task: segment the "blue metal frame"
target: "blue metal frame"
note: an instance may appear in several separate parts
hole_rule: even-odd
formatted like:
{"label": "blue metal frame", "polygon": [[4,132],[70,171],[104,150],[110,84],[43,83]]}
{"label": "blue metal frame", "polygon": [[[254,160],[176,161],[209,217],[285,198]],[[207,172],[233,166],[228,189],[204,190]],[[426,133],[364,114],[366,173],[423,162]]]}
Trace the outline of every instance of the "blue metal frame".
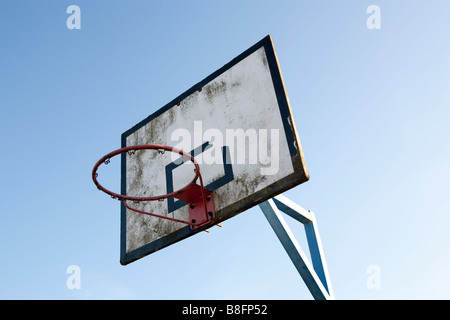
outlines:
{"label": "blue metal frame", "polygon": [[[299,206],[282,195],[279,195],[260,204],[260,207],[293,263],[315,300],[333,300],[334,296],[328,272],[315,218],[314,213]],[[312,266],[298,243],[286,222],[282,216],[280,210],[304,225],[309,249],[312,262]]]}

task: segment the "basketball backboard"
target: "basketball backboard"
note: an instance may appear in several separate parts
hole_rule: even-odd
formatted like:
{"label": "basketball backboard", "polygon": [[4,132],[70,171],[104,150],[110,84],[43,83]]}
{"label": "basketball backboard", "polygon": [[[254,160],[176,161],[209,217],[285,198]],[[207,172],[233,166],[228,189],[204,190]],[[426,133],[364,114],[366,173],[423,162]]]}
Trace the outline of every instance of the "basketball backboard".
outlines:
{"label": "basketball backboard", "polygon": [[[188,225],[133,212],[121,204],[121,263],[125,265],[234,216],[309,179],[300,143],[271,37],[267,36],[244,52],[136,125],[122,134],[122,147],[150,144],[158,144],[176,147],[192,154],[199,164],[205,187],[213,192],[215,211],[215,218],[213,222],[193,230]],[[193,168],[190,163],[179,161],[181,157],[169,152],[163,154],[150,151],[121,155],[121,195],[145,196],[158,195],[169,193],[186,184],[194,175]],[[169,197],[163,201],[144,202],[133,204],[138,209],[184,220],[189,218],[186,202]]]}

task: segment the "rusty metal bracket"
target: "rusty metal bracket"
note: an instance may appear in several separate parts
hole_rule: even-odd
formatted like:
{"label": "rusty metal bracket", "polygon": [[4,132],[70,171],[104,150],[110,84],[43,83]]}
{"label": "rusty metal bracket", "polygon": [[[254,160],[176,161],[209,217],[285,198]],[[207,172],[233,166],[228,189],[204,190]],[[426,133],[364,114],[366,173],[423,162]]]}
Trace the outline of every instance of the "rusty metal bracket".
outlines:
{"label": "rusty metal bracket", "polygon": [[213,192],[205,188],[204,187],[202,191],[202,187],[194,183],[191,187],[181,193],[174,196],[174,197],[187,203],[188,203],[189,213],[190,226],[191,230],[193,230],[206,224],[207,224],[215,219],[215,209],[214,205]]}

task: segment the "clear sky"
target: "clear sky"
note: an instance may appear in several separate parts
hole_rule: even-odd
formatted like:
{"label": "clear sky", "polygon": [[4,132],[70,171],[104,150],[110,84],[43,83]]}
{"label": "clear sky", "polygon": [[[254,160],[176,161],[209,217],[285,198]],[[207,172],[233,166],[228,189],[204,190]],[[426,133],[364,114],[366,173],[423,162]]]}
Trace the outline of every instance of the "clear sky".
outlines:
{"label": "clear sky", "polygon": [[[125,267],[119,264],[120,205],[97,190],[90,178],[92,167],[101,156],[120,147],[121,134],[267,35],[273,38],[311,179],[284,194],[300,205],[315,212],[336,299],[449,299],[450,235],[450,45],[449,2],[445,0],[424,1],[398,0],[287,1],[240,0],[218,1],[163,1],[45,0],[37,1],[5,0],[0,2],[0,131],[2,150],[0,195],[0,299],[312,299],[309,293],[258,206],[212,228],[209,234],[203,232]],[[81,29],[67,29],[67,6],[74,4],[81,8]],[[368,29],[366,8],[375,3],[381,10],[381,29]],[[70,265],[79,266],[82,288],[70,290],[66,284]],[[111,188],[121,189],[118,166],[109,176]],[[378,270],[379,286],[370,285],[371,270]],[[302,225],[290,223],[304,245]]]}

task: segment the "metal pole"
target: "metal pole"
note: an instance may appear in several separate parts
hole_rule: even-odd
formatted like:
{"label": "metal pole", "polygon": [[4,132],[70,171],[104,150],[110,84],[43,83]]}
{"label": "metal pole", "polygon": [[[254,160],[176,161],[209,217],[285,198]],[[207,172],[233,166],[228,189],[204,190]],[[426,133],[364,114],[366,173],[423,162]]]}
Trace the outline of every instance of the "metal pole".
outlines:
{"label": "metal pole", "polygon": [[[321,242],[319,235],[316,221],[313,213],[299,206],[283,196],[277,196],[260,204],[260,207],[297,270],[313,296],[317,300],[333,300],[334,296]],[[287,214],[298,221],[304,224],[312,262],[311,264],[281,214],[280,210]]]}

